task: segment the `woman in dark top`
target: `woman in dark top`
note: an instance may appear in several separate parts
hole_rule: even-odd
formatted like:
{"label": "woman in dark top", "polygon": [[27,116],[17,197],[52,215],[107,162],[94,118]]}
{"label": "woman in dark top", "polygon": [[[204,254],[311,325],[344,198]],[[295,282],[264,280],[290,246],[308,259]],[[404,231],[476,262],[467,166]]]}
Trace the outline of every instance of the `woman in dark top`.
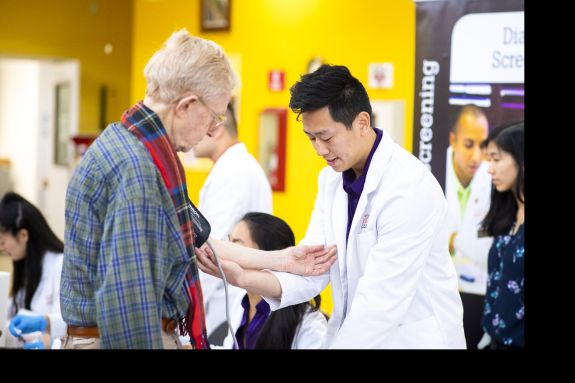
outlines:
{"label": "woman in dark top", "polygon": [[524,304],[524,147],[524,122],[519,122],[498,127],[491,132],[482,144],[486,148],[489,161],[489,172],[492,177],[493,188],[490,208],[482,224],[482,230],[494,238],[488,257],[488,277],[482,325],[486,334],[478,346],[480,348],[500,349],[507,348],[523,348],[525,343],[524,328],[525,309]]}
{"label": "woman in dark top", "polygon": [[[248,291],[241,302],[241,307],[235,307],[231,321],[238,343],[239,349],[314,349],[321,348],[327,331],[327,321],[324,315],[319,310],[321,299],[319,295],[313,299],[313,304],[306,302],[276,310],[272,312],[269,305],[261,296]],[[229,236],[230,241],[240,245],[269,251],[282,249],[295,245],[295,238],[293,232],[287,223],[281,219],[266,213],[253,212],[246,214],[232,230]],[[232,348],[232,339],[230,334],[224,341],[224,348]]]}

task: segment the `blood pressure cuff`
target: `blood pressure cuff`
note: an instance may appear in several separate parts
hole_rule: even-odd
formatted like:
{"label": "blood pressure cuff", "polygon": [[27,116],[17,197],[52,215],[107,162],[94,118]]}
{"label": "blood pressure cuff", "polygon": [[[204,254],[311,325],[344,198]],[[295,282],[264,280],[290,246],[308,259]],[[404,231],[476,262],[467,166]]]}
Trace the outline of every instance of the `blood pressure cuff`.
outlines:
{"label": "blood pressure cuff", "polygon": [[189,204],[189,208],[191,212],[191,215],[194,227],[193,226],[194,246],[197,247],[201,247],[208,239],[211,231],[211,227],[209,223],[205,217],[201,213],[193,203],[188,199]]}

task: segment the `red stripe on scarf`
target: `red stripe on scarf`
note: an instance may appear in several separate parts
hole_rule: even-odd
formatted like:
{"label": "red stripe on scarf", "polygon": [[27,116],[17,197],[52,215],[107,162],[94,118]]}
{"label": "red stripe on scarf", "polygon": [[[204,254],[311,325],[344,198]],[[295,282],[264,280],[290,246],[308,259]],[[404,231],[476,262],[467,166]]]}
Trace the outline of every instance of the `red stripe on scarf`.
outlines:
{"label": "red stripe on scarf", "polygon": [[170,180],[168,176],[165,168],[154,148],[150,143],[149,141],[145,142],[144,141],[144,145],[148,150],[157,168],[160,173],[165,184],[169,192],[172,188],[172,185],[170,185]]}

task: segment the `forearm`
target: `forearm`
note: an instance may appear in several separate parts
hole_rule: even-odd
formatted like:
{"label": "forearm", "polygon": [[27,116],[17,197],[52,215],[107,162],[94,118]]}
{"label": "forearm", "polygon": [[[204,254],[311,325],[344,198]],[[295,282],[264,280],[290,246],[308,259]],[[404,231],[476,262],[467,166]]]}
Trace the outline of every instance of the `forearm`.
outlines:
{"label": "forearm", "polygon": [[284,271],[285,265],[282,263],[281,250],[273,251],[265,251],[237,245],[228,241],[223,241],[210,237],[209,242],[215,252],[217,257],[221,259],[232,261],[244,268],[257,270],[268,269],[280,271]]}
{"label": "forearm", "polygon": [[262,296],[279,299],[282,295],[282,290],[280,282],[274,274],[268,271],[250,270],[245,270],[238,282],[238,286],[252,293]]}

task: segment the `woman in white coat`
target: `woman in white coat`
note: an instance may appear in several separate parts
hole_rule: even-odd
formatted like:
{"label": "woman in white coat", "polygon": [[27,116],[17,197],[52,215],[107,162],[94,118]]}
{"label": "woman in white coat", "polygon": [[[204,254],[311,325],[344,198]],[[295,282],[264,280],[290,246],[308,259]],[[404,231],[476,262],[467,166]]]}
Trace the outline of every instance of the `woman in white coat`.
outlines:
{"label": "woman in white coat", "polygon": [[[229,261],[222,262],[226,276],[231,283],[263,295],[273,310],[307,301],[320,292],[331,282],[334,307],[328,326],[326,346],[332,348],[465,348],[462,305],[458,290],[456,272],[448,251],[446,236],[447,205],[442,189],[430,171],[415,157],[393,142],[387,134],[371,127],[372,109],[365,89],[346,67],[323,65],[314,72],[305,75],[291,89],[290,108],[301,116],[304,130],[318,154],[326,160],[328,167],[320,172],[317,197],[306,235],[301,244],[337,244],[337,259],[329,271],[317,276],[303,277],[287,273],[249,270]],[[217,275],[209,252],[197,252],[201,268]],[[219,253],[220,258],[226,258],[227,254]]]}
{"label": "woman in white coat", "polygon": [[41,212],[32,204],[16,193],[10,192],[5,194],[0,203],[0,250],[10,256],[13,262],[13,281],[7,313],[10,320],[10,332],[13,337],[7,342],[8,346],[31,348],[43,348],[50,345],[38,340],[38,335],[45,333],[50,335],[49,343],[65,335],[67,328],[60,311],[60,279],[63,257],[63,244],[52,231]]}
{"label": "woman in white coat", "polygon": [[[260,295],[249,292],[232,303],[230,320],[234,334],[238,342],[239,349],[316,349],[321,348],[327,331],[327,320],[319,310],[321,298],[318,294],[313,299],[313,306],[309,301],[271,312],[268,304]],[[286,222],[272,215],[264,213],[253,212],[244,215],[231,231],[229,238],[231,242],[247,247],[264,250],[279,250],[295,245],[294,233]],[[224,341],[223,348],[235,348],[232,336],[230,332]]]}
{"label": "woman in white coat", "polygon": [[[248,151],[244,143],[238,141],[238,127],[231,101],[226,110],[226,122],[210,135],[206,135],[193,149],[195,156],[199,158],[210,158],[214,164],[208,176],[199,193],[199,209],[211,225],[211,237],[219,239],[226,239],[234,225],[248,212],[259,212],[272,213],[272,190],[265,173],[257,161]],[[223,280],[201,272],[200,273],[206,320],[206,328],[210,344],[222,344],[223,339],[220,335],[219,327],[226,322],[225,305],[226,301]],[[228,286],[229,300],[235,300],[244,296],[245,291],[233,286]]]}

